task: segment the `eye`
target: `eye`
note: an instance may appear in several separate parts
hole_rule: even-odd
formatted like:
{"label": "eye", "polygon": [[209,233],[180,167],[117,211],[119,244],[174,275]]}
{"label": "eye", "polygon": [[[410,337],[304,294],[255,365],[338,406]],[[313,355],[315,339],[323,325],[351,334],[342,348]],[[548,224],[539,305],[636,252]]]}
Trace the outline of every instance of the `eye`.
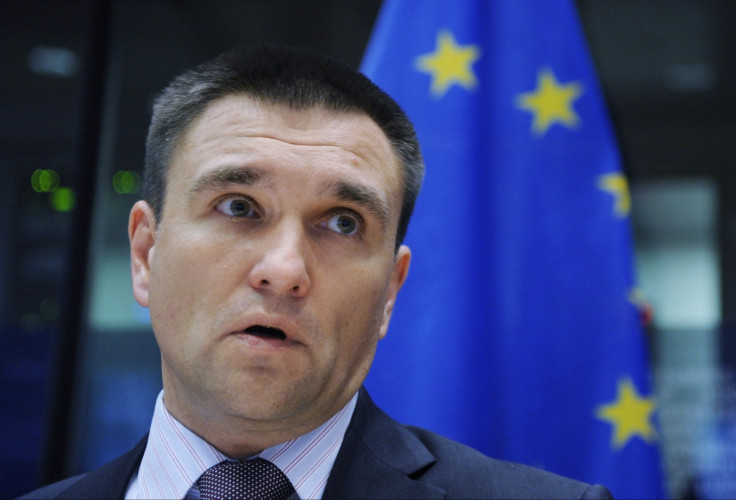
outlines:
{"label": "eye", "polygon": [[344,235],[354,235],[359,233],[362,229],[360,219],[355,215],[344,213],[339,213],[331,216],[325,223],[326,228]]}
{"label": "eye", "polygon": [[233,198],[228,198],[218,203],[216,209],[229,216],[236,217],[244,217],[253,218],[258,217],[258,213],[254,210],[252,201],[243,197],[231,197]]}

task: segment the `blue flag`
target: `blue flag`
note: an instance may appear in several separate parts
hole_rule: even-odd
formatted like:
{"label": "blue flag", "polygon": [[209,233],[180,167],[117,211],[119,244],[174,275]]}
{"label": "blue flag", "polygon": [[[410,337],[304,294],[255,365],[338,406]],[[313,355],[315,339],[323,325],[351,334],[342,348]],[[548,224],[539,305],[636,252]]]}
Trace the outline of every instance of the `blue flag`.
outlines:
{"label": "blue flag", "polygon": [[634,294],[629,193],[609,121],[574,6],[567,0],[386,0],[380,14],[361,69],[400,103],[415,124],[428,168],[406,243],[413,249],[411,272],[398,300],[388,336],[381,343],[366,385],[378,403],[400,420],[430,428],[498,458],[522,462],[564,475],[608,486],[616,497],[661,497],[663,492],[646,342]]}

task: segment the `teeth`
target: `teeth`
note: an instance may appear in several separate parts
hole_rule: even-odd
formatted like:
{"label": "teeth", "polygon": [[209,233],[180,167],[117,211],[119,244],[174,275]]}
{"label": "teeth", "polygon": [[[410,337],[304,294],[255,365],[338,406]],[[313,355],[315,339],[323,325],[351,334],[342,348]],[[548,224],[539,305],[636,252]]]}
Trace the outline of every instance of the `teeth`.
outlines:
{"label": "teeth", "polygon": [[285,339],[286,337],[282,330],[276,328],[272,328],[260,325],[255,325],[246,329],[245,332],[255,335],[263,337],[270,338]]}

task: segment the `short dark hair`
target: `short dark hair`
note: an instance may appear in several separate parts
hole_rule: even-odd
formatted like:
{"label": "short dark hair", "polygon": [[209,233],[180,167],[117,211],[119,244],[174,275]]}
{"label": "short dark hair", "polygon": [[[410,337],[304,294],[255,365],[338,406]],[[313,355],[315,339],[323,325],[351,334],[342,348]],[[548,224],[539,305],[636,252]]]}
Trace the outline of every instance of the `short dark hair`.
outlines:
{"label": "short dark hair", "polygon": [[173,152],[184,133],[198,116],[214,101],[229,95],[244,95],[268,103],[287,105],[297,109],[320,107],[341,112],[360,112],[370,117],[384,132],[402,166],[403,198],[395,245],[396,250],[403,241],[424,176],[424,164],[414,128],[410,120],[395,101],[363,75],[347,66],[309,49],[260,45],[233,49],[177,77],[164,90],[155,102],[146,144],[143,197],[152,207],[157,221],[161,218],[164,206],[168,166]]}

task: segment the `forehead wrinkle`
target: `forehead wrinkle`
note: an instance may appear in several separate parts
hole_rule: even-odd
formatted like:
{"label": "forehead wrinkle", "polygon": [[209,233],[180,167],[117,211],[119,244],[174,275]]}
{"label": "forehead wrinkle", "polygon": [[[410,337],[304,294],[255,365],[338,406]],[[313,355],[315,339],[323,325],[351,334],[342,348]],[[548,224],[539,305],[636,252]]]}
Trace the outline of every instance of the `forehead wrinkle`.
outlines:
{"label": "forehead wrinkle", "polygon": [[265,171],[257,168],[248,166],[234,167],[225,166],[212,170],[197,178],[193,186],[189,191],[190,195],[195,195],[204,191],[216,191],[234,185],[251,186],[264,181],[269,176]]}
{"label": "forehead wrinkle", "polygon": [[326,190],[334,193],[339,199],[356,204],[365,208],[382,222],[384,226],[388,226],[390,215],[389,203],[380,196],[378,192],[371,188],[363,185],[341,181],[329,185]]}

